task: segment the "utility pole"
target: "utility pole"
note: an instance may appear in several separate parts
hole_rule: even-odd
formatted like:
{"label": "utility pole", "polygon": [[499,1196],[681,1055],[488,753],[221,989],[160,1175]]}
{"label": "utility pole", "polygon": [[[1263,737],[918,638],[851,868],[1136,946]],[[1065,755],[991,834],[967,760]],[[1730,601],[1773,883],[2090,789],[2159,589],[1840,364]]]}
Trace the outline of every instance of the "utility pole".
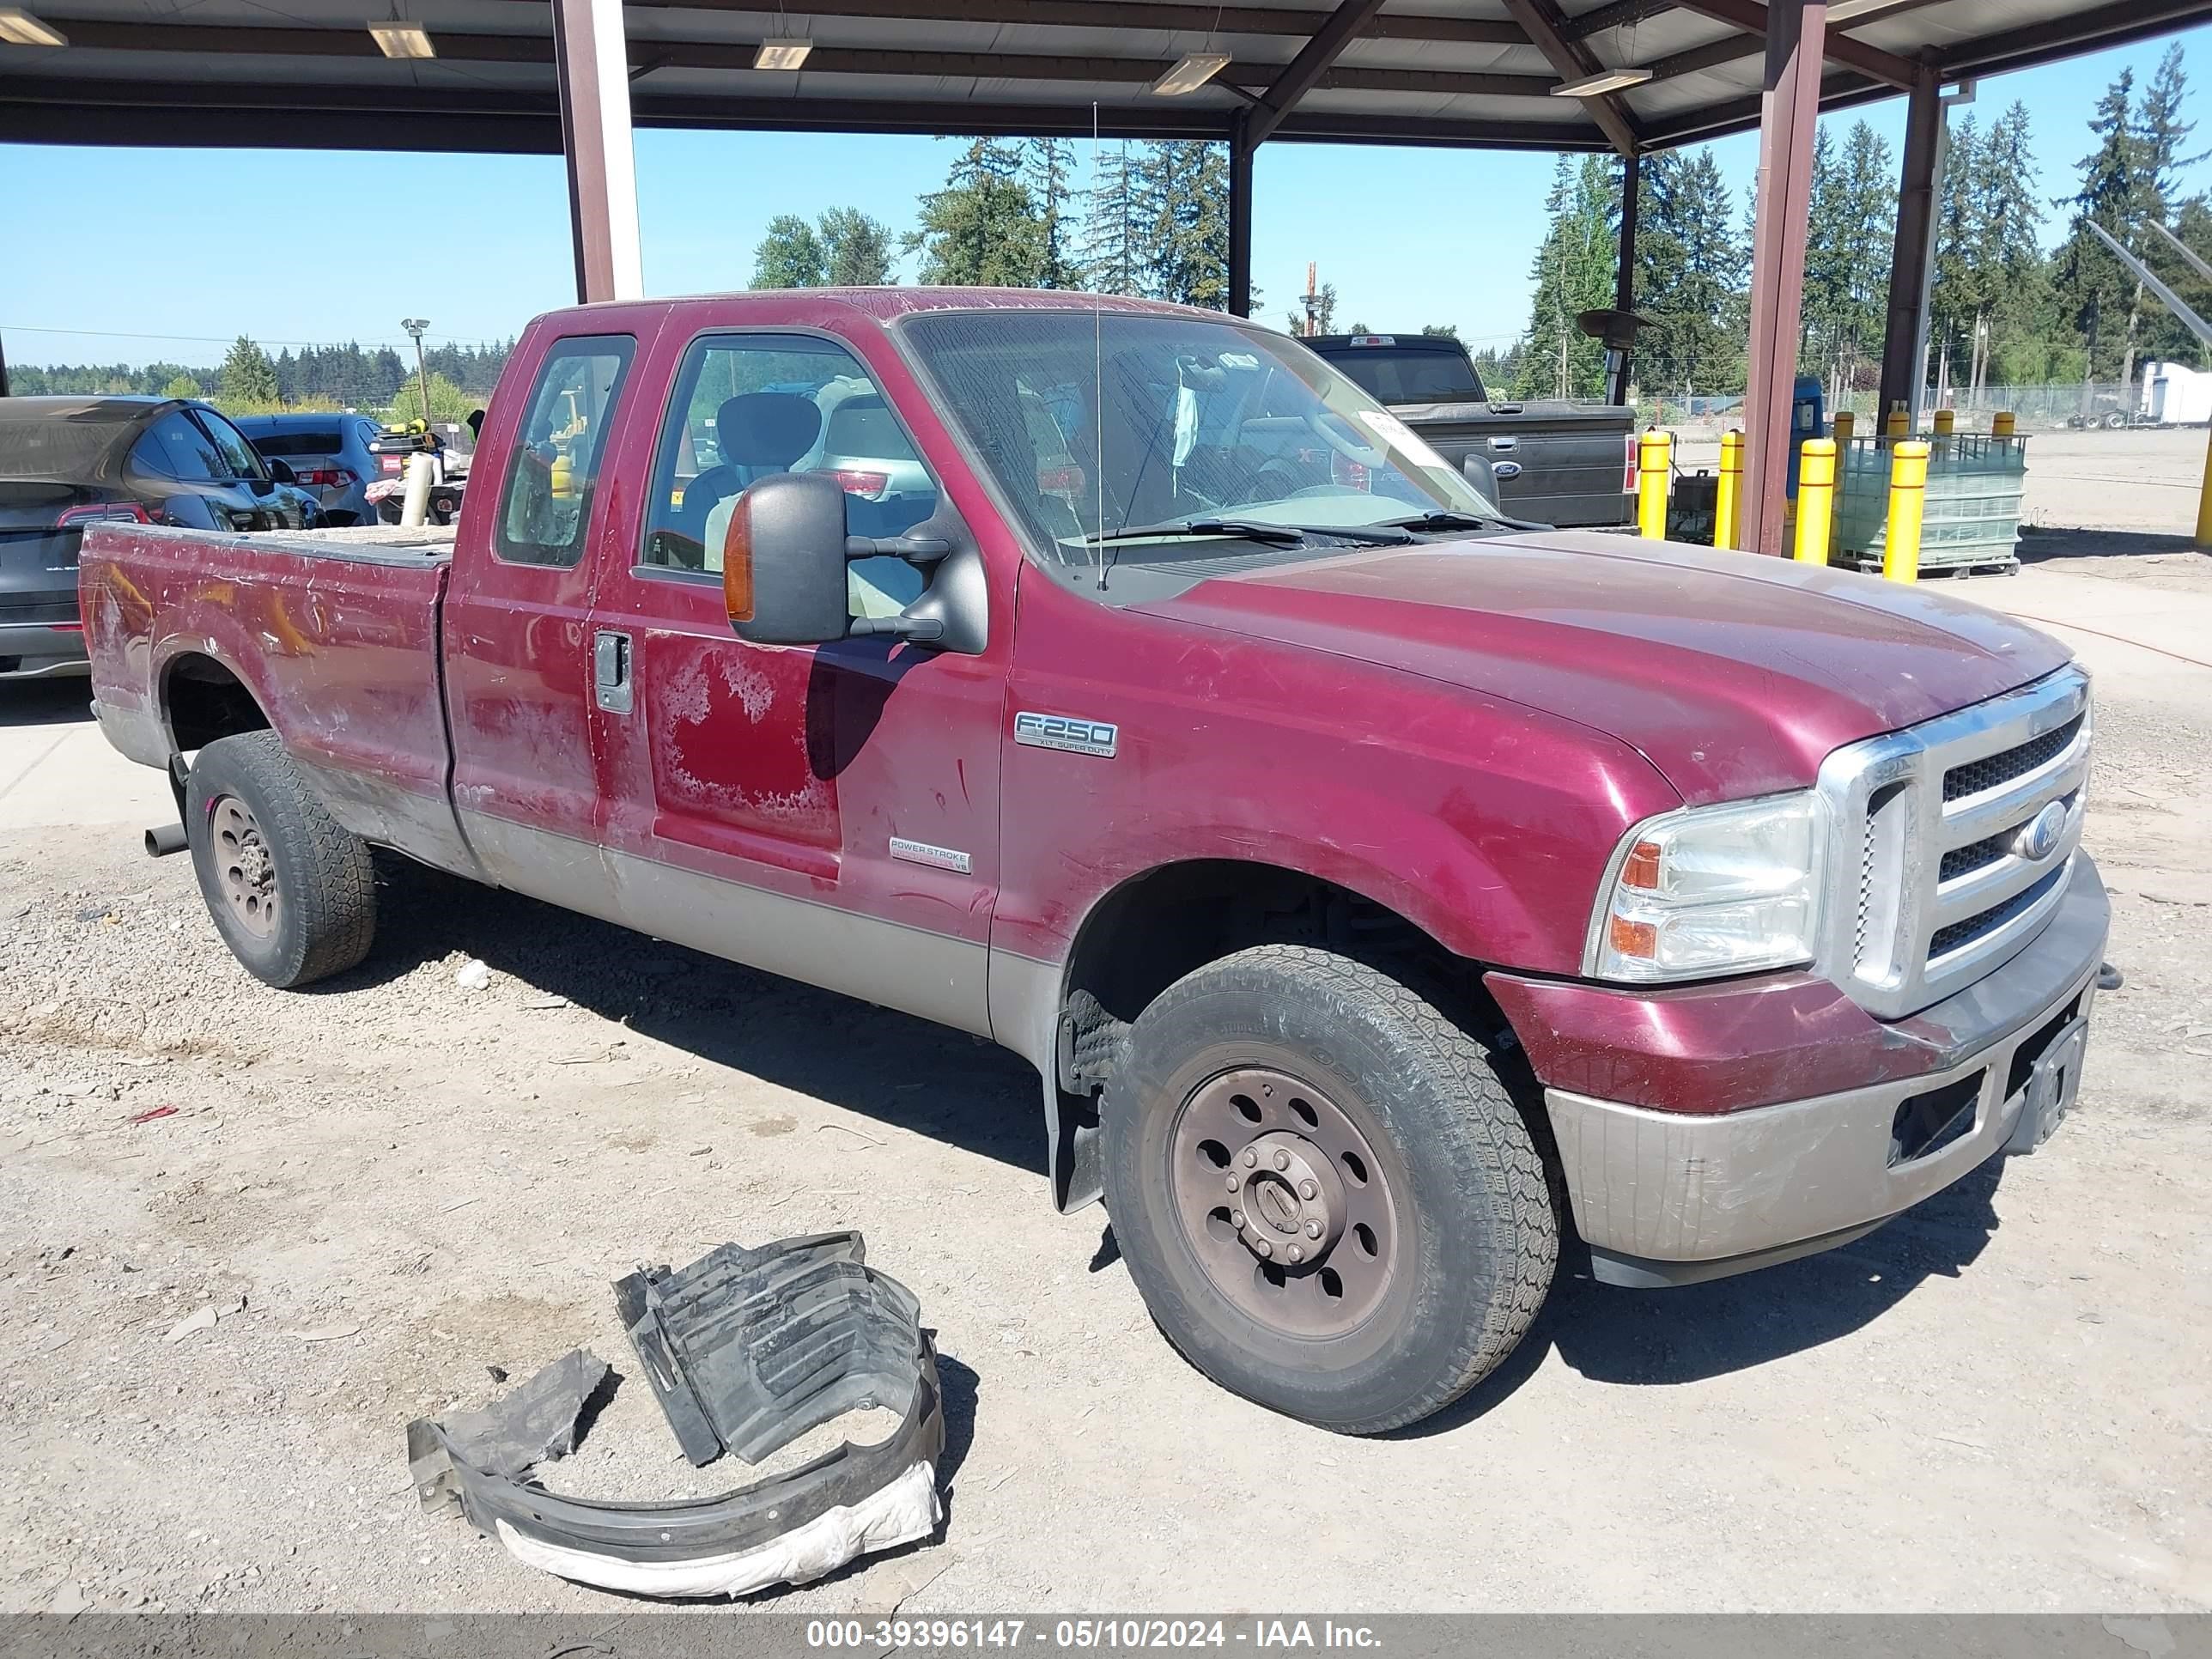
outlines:
{"label": "utility pole", "polygon": [[1319,297],[1317,288],[1317,262],[1309,261],[1307,289],[1304,297],[1305,313],[1304,337],[1310,337],[1319,333],[1318,319]]}
{"label": "utility pole", "polygon": [[409,319],[403,320],[402,328],[412,337],[418,361],[418,383],[422,409],[422,416],[427,430],[432,417],[423,345],[423,335],[429,325],[428,319]]}

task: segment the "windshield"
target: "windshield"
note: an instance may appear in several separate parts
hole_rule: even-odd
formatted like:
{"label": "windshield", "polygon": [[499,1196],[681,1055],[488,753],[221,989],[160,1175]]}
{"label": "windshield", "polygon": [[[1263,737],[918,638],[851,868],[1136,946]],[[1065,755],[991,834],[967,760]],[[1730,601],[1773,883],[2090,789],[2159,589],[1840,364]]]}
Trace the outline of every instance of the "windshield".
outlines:
{"label": "windshield", "polygon": [[[1316,538],[1310,551],[1341,551],[1327,530],[1380,525],[1429,512],[1496,518],[1499,509],[1352,380],[1293,341],[1226,320],[1113,312],[1008,309],[917,315],[905,324],[909,337],[945,395],[951,413],[1039,544],[1076,562],[1099,558],[1097,540],[1134,529],[1224,520],[1297,528]],[[1148,549],[1142,536],[1127,538],[1121,556],[1133,561],[1178,556],[1172,548]]]}

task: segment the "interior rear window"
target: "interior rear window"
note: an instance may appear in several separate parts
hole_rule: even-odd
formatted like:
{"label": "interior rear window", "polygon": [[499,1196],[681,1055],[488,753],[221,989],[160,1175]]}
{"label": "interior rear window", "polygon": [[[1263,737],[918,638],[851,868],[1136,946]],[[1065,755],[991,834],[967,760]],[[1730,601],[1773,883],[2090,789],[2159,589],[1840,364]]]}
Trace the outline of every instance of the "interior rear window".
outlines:
{"label": "interior rear window", "polygon": [[251,441],[258,451],[265,457],[286,457],[298,455],[325,455],[337,453],[343,447],[343,439],[337,431],[317,429],[284,432],[252,436]]}

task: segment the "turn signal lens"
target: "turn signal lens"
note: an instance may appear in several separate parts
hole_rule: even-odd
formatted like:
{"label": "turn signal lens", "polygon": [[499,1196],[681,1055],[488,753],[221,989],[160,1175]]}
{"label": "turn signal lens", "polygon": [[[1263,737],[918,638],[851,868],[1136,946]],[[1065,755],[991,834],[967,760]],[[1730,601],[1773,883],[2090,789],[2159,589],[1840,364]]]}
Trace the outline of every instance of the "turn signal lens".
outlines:
{"label": "turn signal lens", "polygon": [[1660,885],[1662,849],[1658,844],[1649,840],[1640,840],[1632,848],[1625,863],[1620,879],[1622,885],[1644,890],[1656,890]]}
{"label": "turn signal lens", "polygon": [[750,501],[740,496],[731,513],[724,542],[722,574],[727,618],[733,623],[751,622],[754,616],[754,590]]}
{"label": "turn signal lens", "polygon": [[1649,960],[1656,956],[1657,933],[1655,925],[1650,922],[1632,921],[1616,915],[1610,919],[1609,941],[1613,952],[1620,957]]}

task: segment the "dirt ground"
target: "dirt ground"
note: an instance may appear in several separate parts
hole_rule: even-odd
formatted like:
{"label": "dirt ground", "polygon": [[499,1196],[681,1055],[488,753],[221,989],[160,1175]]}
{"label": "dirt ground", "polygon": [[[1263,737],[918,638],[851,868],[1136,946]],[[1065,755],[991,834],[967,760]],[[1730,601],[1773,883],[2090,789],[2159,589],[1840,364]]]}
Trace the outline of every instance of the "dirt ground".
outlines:
{"label": "dirt ground", "polygon": [[[2043,1153],[1983,1171],[1848,1249],[1732,1281],[1655,1294],[1564,1281],[1515,1360],[1454,1412],[1394,1439],[1347,1441],[1233,1399],[1183,1364],[1150,1325],[1097,1210],[1063,1219],[1048,1205],[1031,1074],[988,1044],[398,865],[386,872],[379,950],[365,968],[306,994],[264,991],[220,949],[183,859],[149,862],[137,845],[147,817],[101,774],[0,829],[0,1608],[624,1611],[635,1606],[527,1570],[458,1521],[419,1513],[404,1461],[405,1425],[585,1343],[629,1370],[609,1284],[641,1261],[684,1261],[713,1244],[855,1225],[939,1331],[951,1424],[942,1538],[770,1601],[783,1610],[2212,1610],[2212,565],[2161,533],[2187,526],[2169,512],[2083,559],[2044,541],[2029,571],[1957,591],[2058,623],[2100,673],[2099,746],[2087,841],[2116,896],[2112,955],[2129,983],[2100,1000],[2080,1107]],[[741,1471],[687,1468],[644,1388],[631,1381],[550,1479],[566,1490],[644,1498],[737,1485]],[[46,755],[78,734],[82,689],[0,688],[0,738]],[[456,979],[472,957],[491,969],[482,990]]]}

